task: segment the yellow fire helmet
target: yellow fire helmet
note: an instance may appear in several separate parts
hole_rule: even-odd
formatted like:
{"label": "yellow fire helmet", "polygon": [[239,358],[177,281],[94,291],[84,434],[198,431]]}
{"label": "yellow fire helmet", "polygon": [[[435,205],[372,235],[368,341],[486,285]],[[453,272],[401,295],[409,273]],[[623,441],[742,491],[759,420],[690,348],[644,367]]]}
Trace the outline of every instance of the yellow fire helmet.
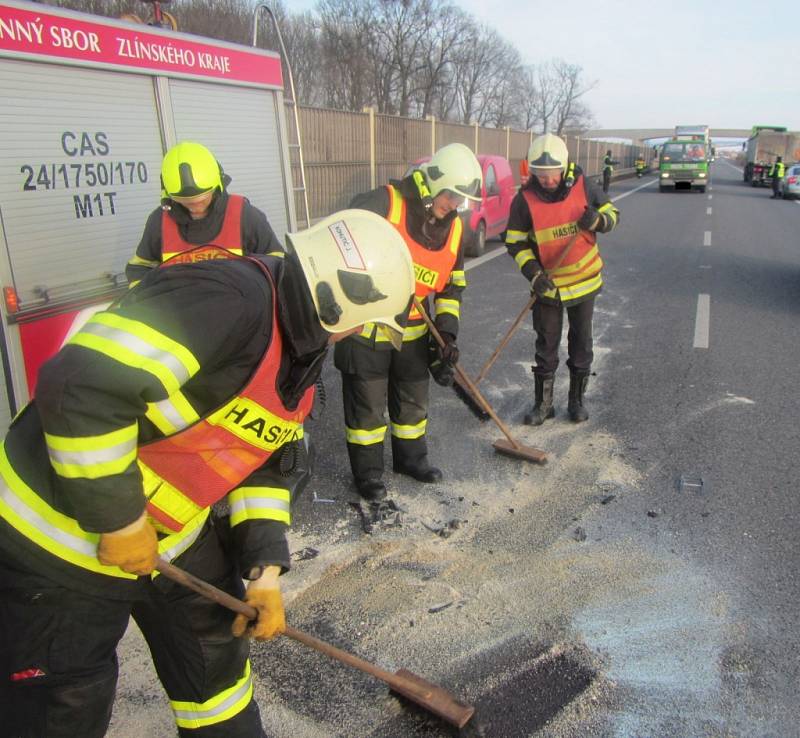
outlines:
{"label": "yellow fire helmet", "polygon": [[186,141],[173,146],[164,156],[161,169],[162,197],[195,197],[216,189],[223,190],[221,167],[214,156],[203,144]]}
{"label": "yellow fire helmet", "polygon": [[528,162],[530,170],[546,170],[561,169],[562,173],[566,173],[568,165],[569,156],[567,146],[563,139],[551,133],[547,133],[536,137],[532,142],[528,152]]}
{"label": "yellow fire helmet", "polygon": [[321,325],[330,333],[343,332],[369,322],[378,323],[386,328],[393,347],[398,350],[402,347],[402,337],[415,287],[413,264],[406,244],[395,228],[383,218],[367,210],[351,209],[336,212],[305,231],[287,234],[287,249],[297,255],[307,281]]}

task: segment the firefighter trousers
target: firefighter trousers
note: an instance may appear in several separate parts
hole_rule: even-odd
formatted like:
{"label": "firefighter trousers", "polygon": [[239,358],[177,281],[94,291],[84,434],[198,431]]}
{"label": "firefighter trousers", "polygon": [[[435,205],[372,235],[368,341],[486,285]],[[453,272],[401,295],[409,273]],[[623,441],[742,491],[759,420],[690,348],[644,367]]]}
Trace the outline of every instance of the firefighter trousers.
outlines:
{"label": "firefighter trousers", "polygon": [[[118,671],[116,648],[127,627],[131,614],[147,640],[158,676],[167,692],[181,738],[264,738],[257,704],[253,701],[247,639],[234,638],[230,631],[233,613],[162,576],[141,578],[141,590],[134,600],[117,600],[98,597],[55,583],[0,553],[0,666],[6,694],[0,693],[0,733],[11,738],[101,738],[106,734],[114,701]],[[244,588],[221,544],[214,525],[208,522],[199,539],[174,563],[240,598]]]}
{"label": "firefighter trousers", "polygon": [[564,308],[563,304],[552,304],[536,301],[532,309],[533,325],[536,335],[534,373],[538,375],[550,375],[556,372],[559,362],[558,352],[563,330],[564,311],[568,318],[568,353],[567,366],[574,372],[588,375],[593,359],[593,347],[592,324],[595,295],[575,305]]}
{"label": "firefighter trousers", "polygon": [[428,351],[429,337],[427,333],[421,337],[404,343],[401,351],[375,349],[354,339],[346,339],[335,344],[334,363],[342,374],[343,401],[348,453],[352,472],[356,480],[380,479],[384,469],[383,443],[387,428],[385,413],[388,403],[393,461],[396,466],[417,466],[427,458],[426,430],[429,398]]}

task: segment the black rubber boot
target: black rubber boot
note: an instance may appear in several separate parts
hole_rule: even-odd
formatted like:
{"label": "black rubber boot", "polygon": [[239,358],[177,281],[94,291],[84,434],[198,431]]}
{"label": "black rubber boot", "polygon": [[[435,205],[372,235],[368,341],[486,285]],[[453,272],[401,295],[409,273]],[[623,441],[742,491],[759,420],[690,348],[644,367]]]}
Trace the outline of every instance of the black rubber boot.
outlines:
{"label": "black rubber boot", "polygon": [[441,481],[443,477],[441,470],[431,465],[426,457],[423,457],[414,462],[394,463],[393,468],[394,472],[411,477],[420,482],[427,483],[435,483]]}
{"label": "black rubber boot", "polygon": [[523,420],[524,424],[537,426],[543,424],[546,419],[553,418],[555,414],[553,403],[554,374],[545,375],[535,374],[535,403],[532,409],[525,415]]}
{"label": "black rubber boot", "polygon": [[380,479],[356,479],[355,484],[359,496],[368,501],[379,501],[386,498],[387,494],[386,487]]}
{"label": "black rubber boot", "polygon": [[576,423],[588,420],[589,415],[584,405],[584,397],[588,384],[589,372],[570,372],[570,382],[568,406],[568,411],[570,419]]}

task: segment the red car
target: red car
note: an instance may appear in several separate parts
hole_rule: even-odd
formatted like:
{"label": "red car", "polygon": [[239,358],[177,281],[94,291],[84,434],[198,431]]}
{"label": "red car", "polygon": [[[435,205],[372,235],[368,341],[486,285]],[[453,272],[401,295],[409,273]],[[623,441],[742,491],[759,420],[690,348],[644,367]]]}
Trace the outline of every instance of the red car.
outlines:
{"label": "red car", "polygon": [[474,233],[474,237],[466,248],[466,256],[479,256],[484,253],[486,240],[500,236],[505,232],[509,216],[510,206],[517,189],[508,160],[501,156],[493,155],[481,155],[477,157],[483,172],[482,200],[478,202],[468,201],[468,209],[465,214],[464,221]]}
{"label": "red car", "polygon": [[[496,155],[477,155],[483,173],[482,198],[480,202],[466,201],[466,206],[460,213],[465,226],[474,237],[465,239],[465,255],[470,256],[479,256],[484,253],[486,240],[500,236],[506,229],[511,202],[517,191],[517,187],[508,160],[504,157]],[[431,157],[425,157],[415,161],[414,166],[427,162]]]}

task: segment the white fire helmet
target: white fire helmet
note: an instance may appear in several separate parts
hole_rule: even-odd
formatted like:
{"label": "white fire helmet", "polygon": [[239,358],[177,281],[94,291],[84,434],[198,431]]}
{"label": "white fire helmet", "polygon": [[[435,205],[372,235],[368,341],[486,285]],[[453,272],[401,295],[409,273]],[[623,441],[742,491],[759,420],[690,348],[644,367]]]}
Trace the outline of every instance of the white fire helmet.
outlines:
{"label": "white fire helmet", "polygon": [[321,325],[330,333],[340,333],[369,322],[379,323],[386,328],[393,347],[399,350],[402,346],[402,337],[415,287],[413,264],[406,244],[396,229],[388,221],[372,212],[356,208],[334,213],[307,230],[287,234],[287,248],[297,255],[307,281]]}
{"label": "white fire helmet", "polygon": [[551,133],[547,133],[536,137],[532,142],[529,148],[528,155],[529,170],[534,173],[538,170],[551,170],[560,169],[562,173],[566,173],[569,156],[567,146],[563,139]]}
{"label": "white fire helmet", "polygon": [[437,150],[429,161],[420,165],[419,169],[424,173],[431,198],[434,198],[443,191],[447,191],[470,200],[481,201],[482,172],[480,164],[474,154],[466,145],[459,143],[451,143]]}

